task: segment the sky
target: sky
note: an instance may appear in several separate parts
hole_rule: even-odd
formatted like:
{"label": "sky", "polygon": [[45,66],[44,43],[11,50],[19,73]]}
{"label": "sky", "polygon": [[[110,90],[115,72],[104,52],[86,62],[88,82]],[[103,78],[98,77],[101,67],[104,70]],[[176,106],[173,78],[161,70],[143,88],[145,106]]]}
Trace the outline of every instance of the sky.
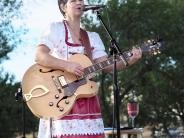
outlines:
{"label": "sky", "polygon": [[27,33],[21,37],[22,43],[19,45],[10,53],[8,55],[10,59],[3,62],[2,65],[4,72],[7,72],[15,76],[15,81],[21,81],[24,74],[27,69],[33,64],[34,64],[34,56],[35,48],[37,45],[39,41],[39,39],[42,33],[46,27],[50,22],[60,20],[63,18],[58,8],[57,1],[58,0],[44,0],[44,2],[39,0],[24,0],[24,5],[21,9],[23,19],[15,21],[14,24],[15,27],[24,26],[28,29]]}

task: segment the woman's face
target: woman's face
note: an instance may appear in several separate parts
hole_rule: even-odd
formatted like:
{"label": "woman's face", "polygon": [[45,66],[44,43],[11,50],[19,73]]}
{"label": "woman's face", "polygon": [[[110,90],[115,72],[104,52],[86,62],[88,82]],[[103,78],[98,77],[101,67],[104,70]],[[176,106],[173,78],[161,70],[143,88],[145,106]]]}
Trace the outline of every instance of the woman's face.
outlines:
{"label": "woman's face", "polygon": [[68,0],[68,2],[64,5],[63,9],[65,13],[66,18],[68,16],[79,16],[80,17],[83,13],[84,1],[82,0]]}

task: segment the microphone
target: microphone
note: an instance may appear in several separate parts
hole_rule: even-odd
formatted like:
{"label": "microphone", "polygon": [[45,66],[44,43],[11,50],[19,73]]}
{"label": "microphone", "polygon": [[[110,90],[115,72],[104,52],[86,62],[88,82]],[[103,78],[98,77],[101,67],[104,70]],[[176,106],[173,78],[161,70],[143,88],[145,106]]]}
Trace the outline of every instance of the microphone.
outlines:
{"label": "microphone", "polygon": [[93,10],[97,10],[101,9],[105,7],[105,5],[84,5],[83,11]]}

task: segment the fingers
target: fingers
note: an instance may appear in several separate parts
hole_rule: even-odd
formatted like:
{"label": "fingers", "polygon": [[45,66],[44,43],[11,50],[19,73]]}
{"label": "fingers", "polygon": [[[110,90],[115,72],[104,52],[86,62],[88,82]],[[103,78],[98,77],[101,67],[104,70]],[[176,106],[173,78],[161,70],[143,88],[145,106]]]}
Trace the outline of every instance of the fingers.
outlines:
{"label": "fingers", "polygon": [[77,66],[74,71],[74,74],[78,76],[82,76],[84,73],[84,71],[82,67],[81,66]]}
{"label": "fingers", "polygon": [[142,54],[142,52],[140,48],[133,47],[132,52],[133,53],[133,57],[137,59],[141,58]]}
{"label": "fingers", "polygon": [[72,62],[68,62],[66,69],[66,71],[76,75],[78,76],[82,76],[84,74],[84,70],[82,66],[78,63]]}
{"label": "fingers", "polygon": [[133,47],[132,49],[132,53],[133,55],[134,56],[130,57],[129,64],[133,64],[134,63],[141,58],[142,54],[142,52],[140,48]]}

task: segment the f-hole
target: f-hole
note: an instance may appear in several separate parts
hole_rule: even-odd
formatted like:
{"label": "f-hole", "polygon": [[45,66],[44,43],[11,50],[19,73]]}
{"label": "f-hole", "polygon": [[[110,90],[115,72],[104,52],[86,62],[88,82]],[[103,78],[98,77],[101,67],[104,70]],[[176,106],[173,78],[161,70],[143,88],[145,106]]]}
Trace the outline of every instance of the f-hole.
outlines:
{"label": "f-hole", "polygon": [[68,96],[65,96],[58,101],[56,106],[59,108],[59,104],[62,100],[67,99]]}

